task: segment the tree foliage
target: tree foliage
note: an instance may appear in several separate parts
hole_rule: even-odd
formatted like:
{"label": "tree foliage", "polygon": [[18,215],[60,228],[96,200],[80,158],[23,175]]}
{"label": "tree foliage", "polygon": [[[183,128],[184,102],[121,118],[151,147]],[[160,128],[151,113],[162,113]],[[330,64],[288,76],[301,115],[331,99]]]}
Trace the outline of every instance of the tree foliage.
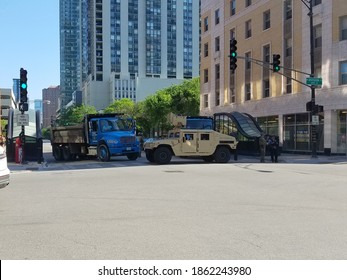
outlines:
{"label": "tree foliage", "polygon": [[175,114],[188,115],[199,115],[200,93],[200,82],[198,77],[191,80],[185,80],[182,84],[170,86],[170,87],[157,91],[154,95],[147,97],[144,102],[144,112],[150,127],[158,131],[159,130],[163,131],[167,130],[170,126],[167,119],[169,113],[171,112]]}
{"label": "tree foliage", "polygon": [[96,107],[85,105],[82,105],[78,106],[72,106],[68,108],[65,110],[63,110],[60,116],[57,120],[57,125],[65,126],[78,124],[82,121],[84,116],[87,114],[96,114],[97,112],[95,108]]}
{"label": "tree foliage", "polygon": [[170,94],[172,99],[171,104],[171,111],[176,114],[189,115],[199,115],[200,93],[200,83],[199,78],[195,78],[191,80],[185,80],[182,84],[173,86],[167,89],[168,94]]}
{"label": "tree foliage", "polygon": [[127,98],[122,98],[124,99],[117,100],[113,103],[104,109],[104,113],[122,113],[127,116],[134,116],[135,112],[135,104],[132,100]]}

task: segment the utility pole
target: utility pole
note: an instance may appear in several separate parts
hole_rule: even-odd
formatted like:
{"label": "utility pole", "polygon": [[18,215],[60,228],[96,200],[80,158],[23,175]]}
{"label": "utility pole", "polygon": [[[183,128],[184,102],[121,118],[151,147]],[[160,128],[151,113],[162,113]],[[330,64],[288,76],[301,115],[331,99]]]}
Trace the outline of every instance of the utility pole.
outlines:
{"label": "utility pole", "polygon": [[[315,85],[310,85],[311,91],[311,108],[310,112],[311,130],[311,140],[312,158],[317,158],[317,130],[316,123],[313,123],[313,116],[315,116],[318,112],[318,106],[316,106],[315,97]],[[313,0],[301,0],[301,1],[309,10],[308,17],[309,15],[310,27],[310,57],[311,73],[309,77],[314,78],[315,73],[314,72],[314,62],[315,64],[314,57],[314,43],[313,22]]]}
{"label": "utility pole", "polygon": [[[315,86],[311,84],[311,105],[312,103],[311,112],[311,123],[312,121],[311,130],[311,134],[312,154],[312,158],[317,158],[317,129],[316,124],[313,124],[312,119],[312,118],[317,112],[316,113],[315,94]],[[311,70],[311,77],[314,77],[314,44],[313,23],[313,2],[314,1],[310,0],[309,5],[309,14],[308,14],[310,18],[310,50]]]}

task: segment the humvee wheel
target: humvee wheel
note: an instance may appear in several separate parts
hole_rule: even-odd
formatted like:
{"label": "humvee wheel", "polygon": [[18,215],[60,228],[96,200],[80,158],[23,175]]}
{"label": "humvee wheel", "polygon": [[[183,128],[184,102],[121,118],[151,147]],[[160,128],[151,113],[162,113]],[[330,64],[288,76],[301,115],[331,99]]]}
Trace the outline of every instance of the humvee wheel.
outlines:
{"label": "humvee wheel", "polygon": [[226,163],[230,160],[231,156],[230,150],[226,147],[220,146],[222,147],[217,147],[217,148],[214,155],[216,163]]}
{"label": "humvee wheel", "polygon": [[152,150],[147,150],[145,151],[146,157],[146,159],[150,162],[152,163],[155,162],[153,152]]}
{"label": "humvee wheel", "polygon": [[154,152],[154,161],[159,164],[166,164],[170,162],[172,157],[172,154],[170,150],[166,147],[158,147]]}

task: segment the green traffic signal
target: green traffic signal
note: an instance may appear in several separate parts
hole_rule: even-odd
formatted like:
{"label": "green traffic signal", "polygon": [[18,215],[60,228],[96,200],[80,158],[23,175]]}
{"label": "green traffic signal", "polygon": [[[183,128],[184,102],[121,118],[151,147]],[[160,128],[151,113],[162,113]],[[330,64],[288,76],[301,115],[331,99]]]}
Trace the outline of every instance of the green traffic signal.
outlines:
{"label": "green traffic signal", "polygon": [[26,70],[22,68],[20,70],[20,99],[21,103],[26,103],[28,100],[27,93],[28,95],[27,88],[27,70]]}
{"label": "green traffic signal", "polygon": [[27,84],[26,83],[22,83],[21,85],[21,89],[27,89]]}
{"label": "green traffic signal", "polygon": [[280,57],[282,57],[278,54],[273,54],[273,72],[279,72],[281,68],[280,65]]}
{"label": "green traffic signal", "polygon": [[233,38],[233,39],[230,40],[230,56],[229,54],[230,62],[230,69],[233,74],[237,67],[237,40]]}

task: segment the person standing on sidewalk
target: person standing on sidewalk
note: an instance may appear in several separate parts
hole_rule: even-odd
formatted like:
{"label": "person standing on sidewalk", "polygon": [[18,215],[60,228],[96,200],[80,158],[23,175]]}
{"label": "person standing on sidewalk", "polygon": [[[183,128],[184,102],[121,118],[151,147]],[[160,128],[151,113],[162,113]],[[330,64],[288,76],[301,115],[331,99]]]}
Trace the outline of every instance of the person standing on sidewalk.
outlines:
{"label": "person standing on sidewalk", "polygon": [[271,160],[274,164],[274,162],[277,163],[278,161],[278,154],[279,144],[275,136],[271,136],[270,138],[269,136],[268,144],[270,152]]}

